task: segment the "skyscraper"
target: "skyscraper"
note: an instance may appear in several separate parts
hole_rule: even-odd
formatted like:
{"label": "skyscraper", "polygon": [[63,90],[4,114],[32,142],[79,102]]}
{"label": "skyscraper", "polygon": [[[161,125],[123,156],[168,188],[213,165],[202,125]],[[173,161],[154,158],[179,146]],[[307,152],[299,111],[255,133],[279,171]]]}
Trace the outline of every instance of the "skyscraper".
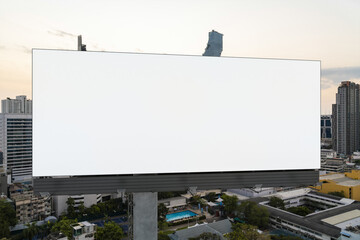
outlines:
{"label": "skyscraper", "polygon": [[32,100],[26,99],[26,96],[22,95],[18,96],[16,96],[16,99],[11,99],[9,98],[2,100],[2,113],[9,113],[32,114]]}
{"label": "skyscraper", "polygon": [[220,57],[223,49],[223,34],[217,32],[213,30],[211,31],[213,32],[209,32],[209,38],[207,46],[203,55],[204,56],[215,56]]}
{"label": "skyscraper", "polygon": [[10,99],[2,100],[2,109],[3,111],[0,115],[0,149],[3,153],[3,167],[12,173],[12,180],[15,182],[26,182],[31,181],[32,175],[32,113],[31,100],[26,100],[26,96],[19,96],[15,99]]}
{"label": "skyscraper", "polygon": [[336,106],[332,108],[334,109],[333,116],[335,113],[334,119],[336,119],[336,124],[335,122],[336,129],[334,132],[338,135],[335,137],[336,141],[336,150],[339,154],[343,154],[348,155],[360,149],[360,100],[359,95],[360,89],[359,85],[349,81],[344,81],[338,88],[338,92],[336,95]]}

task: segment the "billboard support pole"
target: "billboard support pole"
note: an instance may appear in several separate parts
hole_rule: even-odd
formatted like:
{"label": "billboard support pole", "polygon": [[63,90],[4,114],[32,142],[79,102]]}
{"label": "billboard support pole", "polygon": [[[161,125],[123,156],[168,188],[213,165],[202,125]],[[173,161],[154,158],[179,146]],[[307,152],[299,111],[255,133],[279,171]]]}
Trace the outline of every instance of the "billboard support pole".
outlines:
{"label": "billboard support pole", "polygon": [[[129,199],[131,199],[131,203],[129,200],[129,239],[139,240],[146,239],[152,239],[157,240],[157,235],[158,227],[157,220],[158,196],[157,192],[141,192],[139,193],[134,193],[130,194]],[[217,32],[213,30],[212,32],[209,32],[209,41],[204,56],[211,56],[220,57],[222,51],[222,47],[223,43],[222,40],[223,34]],[[197,187],[195,186],[189,188],[189,192],[193,195],[197,194],[196,193]]]}

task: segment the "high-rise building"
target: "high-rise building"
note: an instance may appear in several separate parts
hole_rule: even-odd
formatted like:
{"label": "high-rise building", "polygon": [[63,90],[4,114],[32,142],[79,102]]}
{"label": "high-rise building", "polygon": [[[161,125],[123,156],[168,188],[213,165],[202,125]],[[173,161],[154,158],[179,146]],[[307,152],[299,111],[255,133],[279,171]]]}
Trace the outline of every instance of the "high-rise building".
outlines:
{"label": "high-rise building", "polygon": [[23,114],[31,114],[32,112],[32,100],[26,99],[26,96],[22,95],[18,96],[16,96],[16,99],[11,99],[9,98],[2,100],[2,113],[6,113]]}
{"label": "high-rise building", "polygon": [[213,30],[211,31],[213,32],[209,32],[209,38],[207,46],[203,55],[204,56],[215,56],[220,57],[223,49],[223,34],[217,32]]}
{"label": "high-rise building", "polygon": [[356,151],[360,150],[360,100],[359,95],[360,89],[359,85],[349,81],[344,81],[338,88],[338,92],[336,95],[336,107],[332,108],[337,110],[332,114],[335,114],[334,118],[336,119],[336,150],[339,154],[349,155]]}
{"label": "high-rise building", "polygon": [[18,96],[17,99],[7,99],[2,101],[2,108],[4,112],[0,114],[0,150],[3,154],[3,167],[11,173],[12,181],[17,182],[30,182],[32,178],[32,127],[31,100],[26,100],[26,96]]}
{"label": "high-rise building", "polygon": [[337,106],[336,104],[332,104],[332,116],[331,114],[332,120],[332,147],[336,152],[337,148]]}
{"label": "high-rise building", "polygon": [[321,118],[321,138],[324,139],[331,139],[332,137],[332,122],[331,115],[322,115]]}

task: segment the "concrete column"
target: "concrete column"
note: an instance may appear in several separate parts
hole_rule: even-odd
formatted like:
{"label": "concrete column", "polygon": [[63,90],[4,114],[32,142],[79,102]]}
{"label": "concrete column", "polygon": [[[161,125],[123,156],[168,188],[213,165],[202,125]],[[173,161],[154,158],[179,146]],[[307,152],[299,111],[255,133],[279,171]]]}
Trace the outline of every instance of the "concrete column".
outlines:
{"label": "concrete column", "polygon": [[134,240],[157,240],[157,234],[158,228],[157,223],[158,213],[157,208],[158,210],[158,196],[157,192],[140,192],[138,193],[133,193],[133,234]]}

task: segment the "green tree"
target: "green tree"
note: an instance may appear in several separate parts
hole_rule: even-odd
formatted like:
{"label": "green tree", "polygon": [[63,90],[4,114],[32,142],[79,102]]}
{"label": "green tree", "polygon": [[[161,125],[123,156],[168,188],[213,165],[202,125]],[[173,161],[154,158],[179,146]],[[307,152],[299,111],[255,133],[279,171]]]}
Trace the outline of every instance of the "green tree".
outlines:
{"label": "green tree", "polygon": [[190,202],[192,205],[198,205],[200,203],[201,205],[201,197],[199,195],[195,195],[191,197]]}
{"label": "green tree", "polygon": [[268,225],[269,219],[269,215],[268,211],[266,207],[257,205],[255,202],[249,201],[243,201],[238,207],[238,216],[239,218],[244,220],[245,222],[249,224],[254,225],[262,229],[266,228]]}
{"label": "green tree", "polygon": [[169,236],[165,233],[163,232],[159,232],[158,235],[158,240],[171,240]]}
{"label": "green tree", "polygon": [[52,232],[60,232],[64,234],[69,240],[72,239],[73,235],[73,230],[71,226],[71,224],[77,223],[77,219],[69,219],[66,217],[63,218],[63,219],[57,222],[52,226],[51,231]]}
{"label": "green tree", "polygon": [[215,192],[211,192],[209,193],[205,196],[205,199],[210,202],[214,202],[216,199],[216,193]]}
{"label": "green tree", "polygon": [[32,223],[30,224],[26,224],[27,228],[23,231],[24,238],[29,239],[27,240],[32,240],[39,232],[39,228],[40,227],[36,226],[36,223]]}
{"label": "green tree", "polygon": [[104,224],[104,227],[98,227],[96,232],[95,235],[95,239],[98,240],[110,240],[108,239],[115,240],[119,240],[123,238],[124,236],[124,234],[122,228],[114,222],[113,221],[109,221]]}
{"label": "green tree", "polygon": [[159,221],[158,222],[158,226],[159,230],[163,230],[167,229],[168,225],[168,224],[165,220],[161,220]]}
{"label": "green tree", "polygon": [[0,199],[0,238],[6,238],[10,237],[10,232],[9,227],[11,226],[15,226],[17,222],[16,214],[15,210],[11,204],[2,199]]}
{"label": "green tree", "polygon": [[169,198],[181,196],[181,194],[185,194],[187,192],[185,191],[176,191],[174,192],[158,192],[158,200]]}
{"label": "green tree", "polygon": [[51,229],[54,224],[49,222],[46,223],[38,227],[38,236],[42,239],[49,235],[51,231]]}
{"label": "green tree", "polygon": [[231,240],[267,240],[271,239],[269,237],[259,233],[257,227],[255,226],[250,225],[241,223],[237,223],[232,226],[233,231],[232,232],[225,235],[226,239]]}
{"label": "green tree", "polygon": [[224,208],[226,212],[227,215],[232,215],[237,208],[238,204],[238,198],[235,196],[229,196],[225,194],[224,193],[221,197],[223,200]]}
{"label": "green tree", "polygon": [[305,216],[313,212],[308,208],[305,206],[301,206],[297,207],[292,207],[285,209],[290,212],[301,216]]}
{"label": "green tree", "polygon": [[94,204],[94,205],[91,206],[89,210],[90,211],[90,215],[92,215],[94,217],[99,217],[101,215],[101,211],[99,207],[98,206]]}
{"label": "green tree", "polygon": [[269,205],[276,208],[284,209],[285,207],[284,201],[280,198],[273,196],[272,196],[269,201]]}
{"label": "green tree", "polygon": [[67,201],[66,202],[68,207],[67,208],[67,214],[68,218],[74,219],[75,218],[76,218],[75,206],[75,202],[73,198],[69,197]]}
{"label": "green tree", "polygon": [[345,197],[345,194],[343,190],[341,191],[328,192],[328,194],[335,196],[341,197]]}
{"label": "green tree", "polygon": [[168,208],[164,205],[166,204],[160,203],[158,206],[158,220],[161,221],[166,219],[166,216],[168,212]]}

